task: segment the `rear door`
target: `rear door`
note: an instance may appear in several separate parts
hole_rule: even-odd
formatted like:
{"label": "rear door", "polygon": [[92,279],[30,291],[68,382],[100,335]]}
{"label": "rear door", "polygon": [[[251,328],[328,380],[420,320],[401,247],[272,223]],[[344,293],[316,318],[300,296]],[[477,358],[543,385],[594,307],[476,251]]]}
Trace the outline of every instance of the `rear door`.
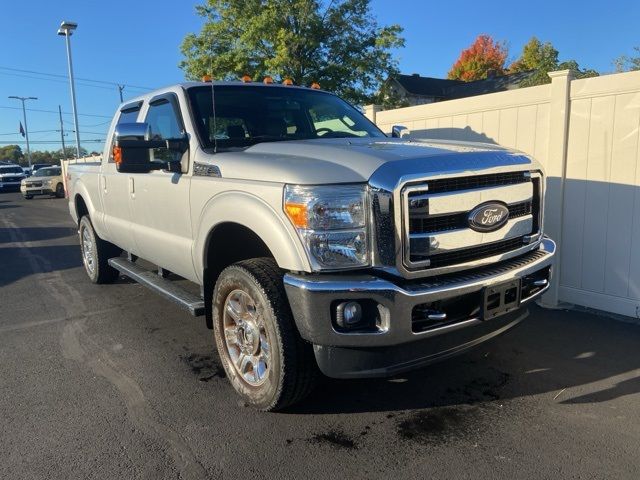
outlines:
{"label": "rear door", "polygon": [[[103,155],[103,162],[101,171],[99,188],[101,189],[102,202],[104,211],[104,222],[111,242],[128,251],[138,254],[133,233],[132,218],[130,206],[131,184],[131,174],[117,172],[112,153],[113,141],[107,155]],[[142,102],[125,105],[120,111],[117,124],[136,122],[142,106]]]}
{"label": "rear door", "polygon": [[[141,257],[188,279],[195,279],[191,253],[192,235],[189,202],[190,177],[188,173],[173,173],[161,170],[131,175],[134,191],[131,197],[131,210],[135,225],[134,236]],[[142,120],[150,126],[152,137],[159,139],[182,138],[186,133],[177,95],[172,92],[152,98]],[[182,160],[183,171],[188,170],[189,150],[182,154],[165,150],[158,149],[153,151],[154,160]]]}

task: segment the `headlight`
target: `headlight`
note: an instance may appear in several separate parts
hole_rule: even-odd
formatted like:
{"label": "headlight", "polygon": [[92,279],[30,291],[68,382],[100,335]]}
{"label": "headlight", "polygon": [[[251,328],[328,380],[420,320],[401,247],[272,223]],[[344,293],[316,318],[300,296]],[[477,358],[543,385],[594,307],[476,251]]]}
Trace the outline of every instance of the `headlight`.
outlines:
{"label": "headlight", "polygon": [[44,180],[43,182],[43,186],[50,186],[52,181],[50,180]]}
{"label": "headlight", "polygon": [[298,186],[286,185],[284,195],[284,211],[298,232],[311,261],[313,270],[350,268],[368,266],[369,260],[367,221],[367,191],[365,185]]}

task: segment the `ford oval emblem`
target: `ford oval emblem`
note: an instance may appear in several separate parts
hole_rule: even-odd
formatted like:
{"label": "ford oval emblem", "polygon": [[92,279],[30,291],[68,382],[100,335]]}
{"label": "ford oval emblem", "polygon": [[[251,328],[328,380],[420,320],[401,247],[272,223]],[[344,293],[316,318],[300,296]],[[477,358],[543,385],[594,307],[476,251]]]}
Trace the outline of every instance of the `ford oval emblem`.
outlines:
{"label": "ford oval emblem", "polygon": [[468,222],[471,229],[480,232],[491,232],[499,229],[508,221],[509,215],[509,211],[506,204],[499,202],[488,202],[480,205],[471,211],[468,217]]}

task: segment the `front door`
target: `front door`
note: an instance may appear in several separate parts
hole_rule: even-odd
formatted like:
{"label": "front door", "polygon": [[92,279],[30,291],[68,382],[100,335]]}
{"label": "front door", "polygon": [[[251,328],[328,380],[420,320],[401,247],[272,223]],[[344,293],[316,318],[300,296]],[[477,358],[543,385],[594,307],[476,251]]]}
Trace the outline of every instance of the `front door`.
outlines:
{"label": "front door", "polygon": [[[131,208],[133,220],[135,224],[134,233],[135,241],[141,257],[190,280],[195,280],[194,271],[191,255],[192,236],[189,203],[190,176],[186,173],[174,173],[158,170],[147,173],[130,175],[132,183]],[[184,136],[184,128],[176,94],[166,94],[151,100],[144,121],[149,125],[153,139],[180,138]],[[155,160],[182,160],[185,165],[189,150],[183,154],[159,149],[153,152]]]}
{"label": "front door", "polygon": [[[104,216],[104,222],[110,241],[127,251],[137,254],[132,224],[132,216],[130,206],[131,186],[131,178],[130,174],[118,172],[112,156],[112,146],[110,146],[103,160],[99,181],[99,186],[101,193]],[[141,101],[134,104],[126,105],[119,111],[118,124],[136,122],[141,106]]]}

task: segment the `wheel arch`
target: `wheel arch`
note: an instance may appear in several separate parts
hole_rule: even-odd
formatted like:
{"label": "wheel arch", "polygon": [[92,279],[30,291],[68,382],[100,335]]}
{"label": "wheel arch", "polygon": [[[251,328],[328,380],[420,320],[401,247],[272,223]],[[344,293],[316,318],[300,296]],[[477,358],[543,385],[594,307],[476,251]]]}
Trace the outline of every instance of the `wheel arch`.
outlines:
{"label": "wheel arch", "polygon": [[207,326],[211,328],[211,298],[216,280],[222,270],[233,263],[251,258],[272,257],[281,269],[296,271],[310,271],[310,266],[296,232],[263,200],[253,195],[242,192],[229,192],[214,197],[205,205],[199,223],[200,227],[194,243],[193,255],[196,272],[202,275]]}

